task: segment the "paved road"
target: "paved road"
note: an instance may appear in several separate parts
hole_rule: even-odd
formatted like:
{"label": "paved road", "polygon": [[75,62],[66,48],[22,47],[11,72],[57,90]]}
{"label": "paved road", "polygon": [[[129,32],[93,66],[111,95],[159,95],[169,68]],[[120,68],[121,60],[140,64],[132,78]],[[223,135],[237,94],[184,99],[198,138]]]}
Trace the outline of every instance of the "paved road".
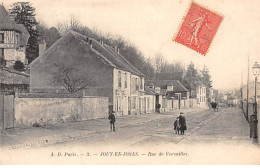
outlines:
{"label": "paved road", "polygon": [[[116,132],[110,132],[109,127],[83,138],[79,138],[72,141],[67,141],[59,143],[57,146],[89,146],[110,145],[117,144],[131,146],[147,145],[151,144],[155,145],[172,143],[175,144],[209,143],[224,143],[231,144],[246,143],[250,144],[251,142],[249,135],[249,125],[239,108],[224,108],[219,110],[219,112],[208,111],[207,109],[190,111],[185,113],[188,129],[185,135],[176,135],[173,129],[173,121],[177,116],[178,112],[172,113],[172,112],[157,114],[144,114],[147,116],[138,116],[118,119],[116,125],[118,127]],[[144,120],[140,122],[140,117]],[[96,125],[98,127],[104,124]]]}

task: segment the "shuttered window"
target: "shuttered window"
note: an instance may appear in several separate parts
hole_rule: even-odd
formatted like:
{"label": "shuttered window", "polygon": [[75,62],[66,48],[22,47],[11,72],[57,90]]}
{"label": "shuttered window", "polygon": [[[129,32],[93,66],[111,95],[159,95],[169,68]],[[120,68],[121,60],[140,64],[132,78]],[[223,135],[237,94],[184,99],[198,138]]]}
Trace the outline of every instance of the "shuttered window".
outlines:
{"label": "shuttered window", "polygon": [[4,33],[0,33],[0,43],[4,43]]}

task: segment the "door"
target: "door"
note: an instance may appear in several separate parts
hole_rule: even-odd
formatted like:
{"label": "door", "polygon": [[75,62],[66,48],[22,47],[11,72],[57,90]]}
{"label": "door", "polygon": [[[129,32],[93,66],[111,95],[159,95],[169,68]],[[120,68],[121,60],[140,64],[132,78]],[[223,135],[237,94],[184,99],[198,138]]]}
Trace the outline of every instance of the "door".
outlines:
{"label": "door", "polygon": [[0,93],[0,129],[4,129],[4,95],[1,95]]}
{"label": "door", "polygon": [[14,126],[14,95],[7,95],[9,96],[4,96],[4,126],[5,130],[7,128],[13,128]]}
{"label": "door", "polygon": [[128,100],[126,96],[124,96],[123,99],[123,105],[122,103],[123,109],[123,115],[128,115]]}
{"label": "door", "polygon": [[141,115],[142,111],[142,100],[143,99],[139,98],[139,112]]}
{"label": "door", "polygon": [[181,106],[181,96],[182,95],[178,94],[178,107],[180,110]]}
{"label": "door", "polygon": [[146,96],[144,99],[144,106],[143,104],[144,109],[144,113],[146,113],[146,108],[147,110],[146,106],[147,108],[146,100]]}
{"label": "door", "polygon": [[0,95],[0,127],[1,129],[12,128],[14,127],[14,95]]}

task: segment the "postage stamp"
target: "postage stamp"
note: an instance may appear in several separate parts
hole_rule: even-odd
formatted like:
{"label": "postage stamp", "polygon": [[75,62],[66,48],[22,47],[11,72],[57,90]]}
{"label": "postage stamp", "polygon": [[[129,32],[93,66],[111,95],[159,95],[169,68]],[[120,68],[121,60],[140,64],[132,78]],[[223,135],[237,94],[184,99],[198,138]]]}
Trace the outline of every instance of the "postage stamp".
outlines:
{"label": "postage stamp", "polygon": [[215,35],[219,27],[219,26],[223,19],[223,16],[222,16],[199,5],[193,2],[192,3],[188,12],[185,18],[184,19],[179,31],[173,40],[186,46],[204,55],[206,54]]}

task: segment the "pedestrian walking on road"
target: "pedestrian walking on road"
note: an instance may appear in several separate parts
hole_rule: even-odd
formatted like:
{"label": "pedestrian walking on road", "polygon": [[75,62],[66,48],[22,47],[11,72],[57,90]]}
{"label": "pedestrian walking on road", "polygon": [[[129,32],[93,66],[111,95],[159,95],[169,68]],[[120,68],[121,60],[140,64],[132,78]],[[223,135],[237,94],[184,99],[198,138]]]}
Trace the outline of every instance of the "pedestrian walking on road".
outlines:
{"label": "pedestrian walking on road", "polygon": [[179,118],[178,116],[174,123],[174,129],[177,135],[178,133],[179,135],[180,127]]}
{"label": "pedestrian walking on road", "polygon": [[111,111],[108,118],[110,122],[111,133],[113,131],[115,131],[115,120],[116,122],[114,112],[113,110],[112,113]]}
{"label": "pedestrian walking on road", "polygon": [[187,130],[186,121],[185,117],[183,116],[183,112],[181,112],[179,118],[180,130],[182,135],[184,135],[184,131]]}

